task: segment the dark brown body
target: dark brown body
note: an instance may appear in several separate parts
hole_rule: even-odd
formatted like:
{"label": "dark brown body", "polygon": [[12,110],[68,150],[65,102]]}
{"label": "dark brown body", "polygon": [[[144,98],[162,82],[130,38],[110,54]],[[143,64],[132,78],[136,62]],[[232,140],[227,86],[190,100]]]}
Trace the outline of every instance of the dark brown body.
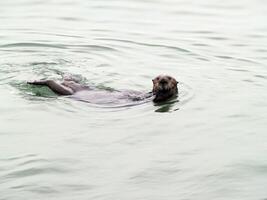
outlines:
{"label": "dark brown body", "polygon": [[113,91],[101,90],[80,84],[74,80],[69,78],[64,80],[62,83],[58,83],[52,80],[40,80],[27,82],[30,84],[37,85],[41,85],[48,86],[51,90],[60,95],[67,95],[72,98],[78,100],[96,104],[126,104],[132,102],[143,101],[147,99],[153,99],[154,102],[159,102],[167,100],[172,97],[176,96],[178,92],[177,86],[177,82],[173,77],[160,75],[153,80],[153,91],[148,93],[128,90],[122,91]]}

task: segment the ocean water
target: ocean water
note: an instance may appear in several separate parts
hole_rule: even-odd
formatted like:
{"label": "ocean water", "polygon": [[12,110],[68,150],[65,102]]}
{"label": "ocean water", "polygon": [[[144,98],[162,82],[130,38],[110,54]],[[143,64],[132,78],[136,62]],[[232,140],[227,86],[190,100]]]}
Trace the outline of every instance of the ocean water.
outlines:
{"label": "ocean water", "polygon": [[[267,200],[267,195],[267,6],[267,2],[260,0],[197,0],[75,0],[15,0],[7,1],[1,0],[0,5],[0,189],[0,200],[44,199],[71,200],[197,200]],[[64,97],[59,97],[46,88],[35,87],[25,84],[29,80],[46,78],[59,80],[66,74],[74,76],[86,84],[117,89],[128,89],[140,91],[151,91],[152,85],[151,79],[160,74],[168,74],[174,76],[179,82],[179,96],[177,101],[156,105],[150,102],[134,106],[101,106],[77,101]]]}

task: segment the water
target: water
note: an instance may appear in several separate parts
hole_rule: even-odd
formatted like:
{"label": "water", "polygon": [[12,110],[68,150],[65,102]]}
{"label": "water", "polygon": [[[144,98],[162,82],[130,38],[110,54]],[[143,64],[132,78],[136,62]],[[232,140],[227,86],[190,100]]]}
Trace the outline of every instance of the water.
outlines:
{"label": "water", "polygon": [[[83,199],[172,200],[214,199],[219,200],[263,200],[267,198],[267,138],[266,133],[267,91],[267,3],[262,0],[225,1],[211,0],[186,1],[182,0],[106,0],[90,1],[48,0],[44,1],[24,0],[0,1],[0,148],[0,200],[35,199]],[[179,83],[179,101],[171,104],[155,105],[151,102],[129,107],[106,107],[75,101],[62,97],[58,97],[45,88],[36,88],[25,84],[27,80],[46,78],[60,80],[63,74],[71,74],[79,78],[85,83],[118,89],[131,89],[139,91],[150,91],[152,86],[151,79],[162,72],[175,76]]]}

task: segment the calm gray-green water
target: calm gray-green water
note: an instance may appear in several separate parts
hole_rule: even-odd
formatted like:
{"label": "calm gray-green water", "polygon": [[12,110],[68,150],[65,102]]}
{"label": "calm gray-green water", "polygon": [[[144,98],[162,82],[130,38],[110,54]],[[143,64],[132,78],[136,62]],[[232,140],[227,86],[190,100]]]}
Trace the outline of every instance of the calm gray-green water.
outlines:
{"label": "calm gray-green water", "polygon": [[[267,2],[262,0],[200,0],[196,1],[180,0],[44,0],[1,0],[0,5],[0,183],[0,200],[27,200],[31,199],[46,200],[185,200],[267,200],[267,24]],[[133,106],[105,106],[95,105],[57,96],[47,89],[26,85],[27,80],[46,78],[61,80],[62,75],[67,74],[73,75],[86,84],[93,84],[99,87],[143,91],[151,91],[152,85],[151,79],[162,73],[172,75],[180,82],[178,86],[180,92],[178,101],[156,105],[151,102]]]}

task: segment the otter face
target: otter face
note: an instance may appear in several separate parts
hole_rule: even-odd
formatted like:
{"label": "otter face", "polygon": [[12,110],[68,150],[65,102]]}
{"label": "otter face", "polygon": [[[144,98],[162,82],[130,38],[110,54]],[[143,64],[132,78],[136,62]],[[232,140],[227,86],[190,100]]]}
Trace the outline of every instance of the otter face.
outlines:
{"label": "otter face", "polygon": [[178,89],[177,86],[178,82],[172,77],[167,75],[160,75],[151,81],[153,81],[153,94],[155,95],[154,102],[159,102],[164,101],[174,96],[178,93]]}

